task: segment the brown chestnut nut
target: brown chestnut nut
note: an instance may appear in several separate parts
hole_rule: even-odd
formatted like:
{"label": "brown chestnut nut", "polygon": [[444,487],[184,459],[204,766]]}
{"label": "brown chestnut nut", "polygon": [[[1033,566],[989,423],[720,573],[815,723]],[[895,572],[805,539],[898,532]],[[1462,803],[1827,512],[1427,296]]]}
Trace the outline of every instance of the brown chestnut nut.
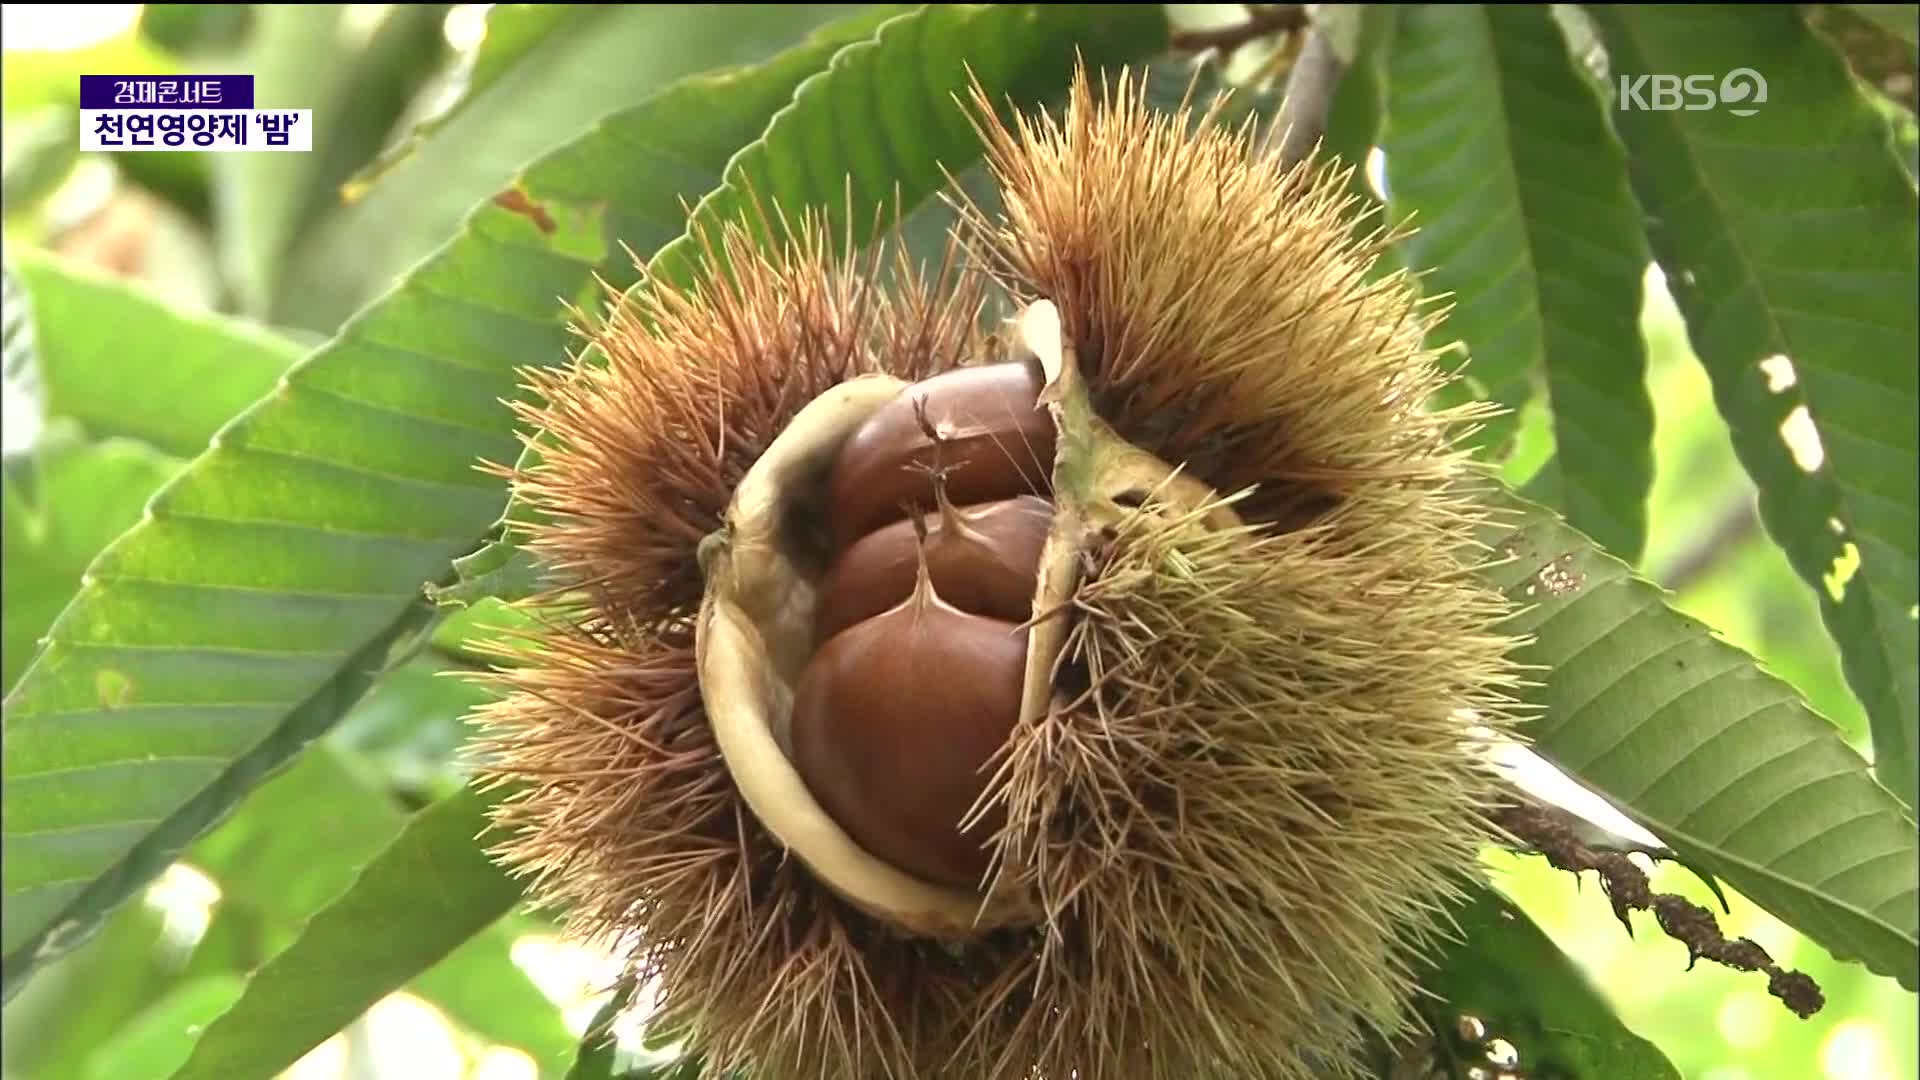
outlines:
{"label": "brown chestnut nut", "polygon": [[948,497],[959,506],[1050,492],[1056,433],[1050,413],[1036,404],[1042,385],[1040,373],[1028,364],[1015,362],[952,370],[915,383],[875,412],[847,441],[828,479],[827,506],[836,550],[878,528],[907,517],[910,507],[933,508],[933,470],[945,471]]}
{"label": "brown chestnut nut", "polygon": [[1028,634],[1011,623],[964,613],[938,597],[922,565],[909,599],[834,636],[808,663],[796,688],[790,723],[794,766],[819,804],[856,843],[878,858],[929,882],[969,888],[979,886],[989,864],[988,842],[1005,820],[997,806],[965,833],[959,828],[990,780],[990,761],[1008,736],[1020,713]]}
{"label": "brown chestnut nut", "polygon": [[823,582],[816,614],[816,641],[824,642],[851,626],[894,607],[914,593],[922,550],[933,586],[941,598],[963,612],[1019,624],[1031,617],[1040,560],[1052,521],[1053,507],[1046,500],[1030,495],[967,508],[956,508],[939,492],[940,513],[929,522],[924,544],[917,535],[915,520],[895,522],[859,538],[836,559]]}

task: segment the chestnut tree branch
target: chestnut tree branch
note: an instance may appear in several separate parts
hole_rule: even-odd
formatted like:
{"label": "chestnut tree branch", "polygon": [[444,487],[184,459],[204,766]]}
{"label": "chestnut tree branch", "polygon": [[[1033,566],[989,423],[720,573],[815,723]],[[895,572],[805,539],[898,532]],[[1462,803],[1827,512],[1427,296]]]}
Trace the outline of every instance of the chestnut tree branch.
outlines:
{"label": "chestnut tree branch", "polygon": [[1649,575],[1667,590],[1678,593],[1710,573],[1746,540],[1760,532],[1760,523],[1755,502],[1751,497],[1743,497],[1729,504],[1702,533],[1694,544],[1678,553],[1669,566]]}
{"label": "chestnut tree branch", "polygon": [[1171,36],[1171,44],[1176,51],[1199,52],[1217,48],[1225,59],[1246,44],[1264,37],[1298,30],[1307,25],[1306,5],[1296,4],[1265,5],[1247,4],[1248,21],[1230,26],[1178,31]]}
{"label": "chestnut tree branch", "polygon": [[1282,101],[1273,129],[1280,139],[1279,159],[1282,167],[1289,168],[1310,156],[1325,135],[1335,90],[1346,68],[1325,31],[1316,27],[1309,30],[1306,41],[1289,74]]}

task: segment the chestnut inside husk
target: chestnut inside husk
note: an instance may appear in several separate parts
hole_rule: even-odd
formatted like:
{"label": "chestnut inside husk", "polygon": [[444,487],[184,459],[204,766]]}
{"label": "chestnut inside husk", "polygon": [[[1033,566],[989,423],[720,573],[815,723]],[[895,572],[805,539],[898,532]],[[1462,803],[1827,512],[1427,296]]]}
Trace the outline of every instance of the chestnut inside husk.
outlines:
{"label": "chestnut inside husk", "polygon": [[[1004,815],[989,814],[963,831],[961,825],[984,792],[989,764],[1019,716],[1027,646],[1023,623],[1031,613],[1042,550],[1051,524],[1051,503],[1030,493],[1049,486],[1054,442],[1051,422],[1038,405],[1038,372],[1025,363],[958,369],[909,386],[856,430],[836,459],[828,486],[827,511],[841,545],[822,587],[816,623],[820,645],[797,686],[790,737],[795,763],[816,799],[869,852],[931,881],[962,888],[979,886],[990,862],[985,841],[1004,823]],[[954,506],[955,488],[985,502],[965,510]]]}
{"label": "chestnut inside husk", "polygon": [[[702,242],[697,287],[640,288],[613,308],[581,364],[532,372],[525,422],[553,439],[513,480],[536,514],[524,527],[565,611],[509,656],[477,750],[489,782],[519,784],[494,815],[512,836],[497,850],[580,940],[612,941],[637,985],[658,987],[648,1026],[682,1034],[702,1076],[827,1076],[863,1080],[1163,1080],[1215,1074],[1294,1080],[1342,1076],[1362,1036],[1403,1022],[1438,901],[1480,872],[1496,781],[1479,754],[1482,733],[1514,724],[1507,601],[1469,574],[1487,516],[1457,437],[1478,414],[1428,408],[1447,376],[1429,346],[1439,322],[1403,272],[1371,277],[1385,240],[1354,230],[1343,172],[1288,167],[1214,117],[1160,117],[1127,78],[1098,94],[1082,72],[1065,116],[1001,125],[983,95],[973,102],[1002,211],[962,204],[954,261],[929,282],[909,260],[885,274],[878,247],[844,250],[811,218],[778,243],[730,223]],[[970,385],[1014,431],[981,448],[1052,447],[1017,476],[948,461],[943,501],[926,471],[969,436],[944,391]],[[1022,308],[1012,333],[982,335],[988,292]]]}
{"label": "chestnut inside husk", "polygon": [[910,385],[883,375],[853,378],[805,407],[755,464],[735,493],[723,537],[705,549],[709,590],[699,641],[702,686],[722,751],[742,794],[764,824],[829,887],[862,909],[910,933],[961,940],[1037,917],[1029,897],[994,885],[990,849],[1005,815],[991,800],[992,778],[1010,731],[1051,703],[1053,665],[1066,640],[1059,612],[1074,586],[1076,556],[1148,494],[1199,509],[1223,528],[1238,521],[1211,489],[1113,436],[1087,406],[1055,308],[1043,300],[1022,312],[1016,358],[955,369]]}

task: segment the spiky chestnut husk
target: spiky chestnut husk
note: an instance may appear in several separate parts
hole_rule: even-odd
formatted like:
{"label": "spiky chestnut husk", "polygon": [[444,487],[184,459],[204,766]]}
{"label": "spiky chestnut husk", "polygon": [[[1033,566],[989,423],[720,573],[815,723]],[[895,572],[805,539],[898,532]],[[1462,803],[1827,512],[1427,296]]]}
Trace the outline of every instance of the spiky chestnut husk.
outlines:
{"label": "spiky chestnut husk", "polygon": [[[503,471],[537,514],[523,538],[557,583],[527,605],[540,619],[527,634],[500,641],[499,699],[477,710],[473,759],[481,785],[512,788],[493,815],[505,839],[493,852],[528,883],[532,900],[565,916],[569,937],[608,944],[623,954],[631,975],[656,987],[654,1023],[688,1030],[716,1076],[747,1068],[778,1074],[868,1076],[881,1066],[894,1073],[932,1045],[911,1015],[921,994],[957,999],[979,976],[940,945],[894,935],[822,887],[755,816],[728,774],[700,687],[695,626],[703,603],[702,543],[716,534],[745,473],[806,406],[853,379],[922,379],[972,353],[979,283],[963,275],[927,282],[902,265],[891,293],[878,289],[879,259],[832,258],[827,239],[809,217],[766,253],[742,227],[702,235],[694,290],[646,287],[616,301],[603,321],[582,328],[589,347],[575,365],[527,372],[530,401],[514,406],[528,430],[546,433],[535,466]],[[957,1043],[950,1017],[939,1037]],[[826,545],[810,555],[825,568]]]}
{"label": "spiky chestnut husk", "polygon": [[[888,867],[820,870],[776,840],[762,770],[720,750],[739,707],[779,713],[777,686],[699,675],[715,653],[713,616],[747,575],[766,597],[825,573],[825,552],[781,540],[785,526],[740,530],[740,508],[804,507],[795,482],[820,470],[769,468],[780,438],[806,443],[802,406],[831,412],[891,388],[849,377],[879,371],[908,382],[975,359],[969,303],[942,304],[939,286],[890,303],[862,285],[870,268],[830,262],[809,235],[763,260],[729,234],[730,283],[679,301],[663,292],[596,334],[608,366],[536,380],[545,403],[525,415],[558,443],[519,485],[549,517],[535,544],[584,602],[504,676],[511,692],[487,713],[490,774],[532,784],[500,812],[518,838],[502,849],[581,930],[618,932],[640,976],[658,978],[659,1022],[684,1032],[716,1077],[738,1068],[770,1075],[1019,1078],[1343,1075],[1364,1027],[1401,1027],[1413,957],[1447,894],[1473,876],[1495,787],[1468,727],[1505,728],[1511,642],[1491,631],[1506,608],[1471,579],[1474,477],[1452,440],[1472,414],[1432,415],[1423,405],[1443,379],[1421,342],[1433,319],[1401,278],[1363,283],[1380,242],[1351,243],[1339,174],[1281,167],[1239,137],[1146,113],[1128,82],[1099,101],[1078,79],[1064,126],[982,124],[1007,211],[1003,224],[970,214],[969,236],[1007,291],[1059,314],[1047,399],[1060,444],[1051,493],[1056,502],[1029,647],[1028,696],[994,775],[990,805],[1005,817],[983,894],[933,893],[932,923],[861,891]],[[754,635],[796,617],[776,603],[742,623]],[[1003,919],[953,926],[1012,897]]]}

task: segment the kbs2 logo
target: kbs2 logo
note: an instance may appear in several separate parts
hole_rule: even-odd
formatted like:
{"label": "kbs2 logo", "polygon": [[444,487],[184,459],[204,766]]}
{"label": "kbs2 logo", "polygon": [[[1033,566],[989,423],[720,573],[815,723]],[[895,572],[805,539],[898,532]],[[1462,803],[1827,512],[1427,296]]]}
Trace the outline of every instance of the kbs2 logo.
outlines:
{"label": "kbs2 logo", "polygon": [[1768,87],[1765,78],[1752,68],[1737,68],[1718,78],[1710,75],[1618,75],[1618,100],[1620,110],[1664,111],[1685,110],[1700,111],[1723,107],[1734,116],[1753,116],[1767,100]]}

